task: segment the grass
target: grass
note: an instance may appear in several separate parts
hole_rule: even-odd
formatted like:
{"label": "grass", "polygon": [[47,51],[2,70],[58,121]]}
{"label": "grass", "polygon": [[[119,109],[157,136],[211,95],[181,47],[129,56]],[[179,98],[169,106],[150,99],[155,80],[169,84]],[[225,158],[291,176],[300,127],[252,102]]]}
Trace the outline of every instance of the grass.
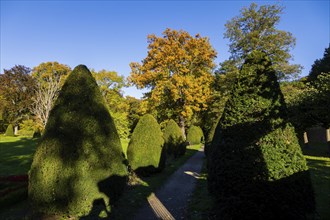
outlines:
{"label": "grass", "polygon": [[214,207],[214,202],[213,197],[209,196],[208,190],[207,187],[207,175],[206,158],[204,158],[204,161],[200,176],[197,180],[197,183],[188,207],[188,214],[187,219],[196,220],[209,219],[213,219],[211,218],[212,214],[212,209],[210,208]]}
{"label": "grass", "polygon": [[311,177],[315,193],[316,204],[316,208],[317,214],[319,219],[330,219],[330,211],[329,207],[330,201],[330,157],[327,157],[329,151],[328,150],[327,144],[318,144],[303,150],[304,154],[308,164],[311,173]]}
{"label": "grass", "polygon": [[0,136],[0,159],[1,163],[0,168],[0,176],[16,175],[27,174],[30,168],[37,143],[38,139],[35,139],[27,137],[10,137]]}
{"label": "grass", "polygon": [[[172,158],[168,158],[167,162],[167,166],[162,172],[150,177],[140,179],[136,176],[132,178],[131,185],[124,193],[112,212],[112,216],[116,219],[130,219],[137,209],[141,207],[149,195],[160,187],[172,173],[173,173],[193,155],[200,147],[200,145],[193,145],[188,147],[185,155],[176,159]],[[38,139],[34,139],[25,137],[8,137],[0,136],[0,158],[1,162],[0,167],[0,176],[27,174],[32,162],[33,155],[35,151]],[[22,201],[18,202],[14,205],[1,210],[0,219],[15,219],[14,215],[25,216],[29,211],[27,200],[22,199]],[[124,153],[126,154],[129,140],[123,138],[121,141]]]}
{"label": "grass", "polygon": [[[312,182],[315,194],[316,206],[316,219],[330,219],[330,211],[329,207],[330,201],[330,165],[329,150],[326,144],[316,143],[318,144],[313,144],[313,146],[303,150],[306,159],[310,170]],[[214,204],[214,200],[209,194],[207,188],[207,171],[204,160],[204,165],[201,173],[201,177],[198,181],[196,187],[189,204],[188,211],[188,219],[196,220],[209,219],[214,219],[213,211]]]}
{"label": "grass", "polygon": [[[7,137],[0,134],[0,162],[1,160],[0,169],[0,176],[16,175],[27,174],[31,166],[32,161],[35,150],[39,139],[28,137],[20,137],[22,136],[14,137]],[[129,140],[127,139],[122,139],[121,141],[124,152],[126,156],[126,152]]]}

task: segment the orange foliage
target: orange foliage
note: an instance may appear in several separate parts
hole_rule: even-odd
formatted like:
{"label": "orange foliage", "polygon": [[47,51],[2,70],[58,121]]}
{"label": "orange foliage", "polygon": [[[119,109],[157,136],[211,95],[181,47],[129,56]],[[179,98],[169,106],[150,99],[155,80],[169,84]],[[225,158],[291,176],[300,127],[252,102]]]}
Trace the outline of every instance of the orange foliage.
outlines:
{"label": "orange foliage", "polygon": [[155,108],[159,107],[163,109],[169,109],[177,115],[175,116],[180,116],[187,120],[191,118],[193,114],[207,108],[206,104],[211,95],[211,85],[214,80],[214,76],[212,74],[212,70],[215,66],[214,60],[216,56],[216,52],[210,44],[208,38],[197,35],[193,37],[187,32],[181,30],[179,31],[167,29],[163,32],[163,37],[158,37],[154,35],[148,35],[148,56],[140,63],[132,62],[130,65],[132,71],[129,80],[139,88],[150,88],[151,90],[149,101]]}

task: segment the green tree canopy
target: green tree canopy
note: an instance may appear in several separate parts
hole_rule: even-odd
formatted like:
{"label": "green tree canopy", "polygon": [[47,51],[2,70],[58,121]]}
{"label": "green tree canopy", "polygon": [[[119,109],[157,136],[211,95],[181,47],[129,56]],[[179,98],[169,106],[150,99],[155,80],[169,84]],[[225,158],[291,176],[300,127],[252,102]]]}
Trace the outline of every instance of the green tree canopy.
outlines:
{"label": "green tree canopy", "polygon": [[4,114],[4,118],[9,122],[13,124],[17,125],[23,120],[26,115],[30,114],[30,110],[32,105],[32,97],[33,97],[36,85],[35,80],[30,76],[31,69],[27,67],[21,65],[17,65],[12,68],[8,70],[4,69],[4,73],[0,75],[0,95],[5,101],[4,105],[5,107]]}
{"label": "green tree canopy", "polygon": [[225,24],[226,30],[224,37],[228,39],[232,59],[239,65],[251,51],[256,50],[264,51],[270,58],[278,77],[282,78],[286,76],[301,72],[301,66],[290,64],[289,60],[293,58],[289,51],[295,46],[295,39],[290,32],[279,30],[275,27],[280,23],[280,16],[283,12],[283,8],[279,5],[263,5],[259,7],[253,2],[249,7],[245,7],[240,11],[240,15],[233,18]]}
{"label": "green tree canopy", "polygon": [[330,71],[330,45],[329,43],[329,47],[325,49],[324,53],[323,58],[315,60],[314,64],[313,64],[308,76],[308,81],[312,81],[316,80],[318,76],[322,73],[329,73]]}
{"label": "green tree canopy", "polygon": [[128,114],[129,110],[129,106],[126,100],[123,96],[122,88],[126,86],[126,82],[123,76],[118,75],[118,73],[114,71],[110,71],[104,70],[98,71],[92,70],[92,73],[96,81],[100,88],[102,94],[110,110],[111,114],[114,119],[118,132],[121,138],[127,138],[130,132],[129,127]]}

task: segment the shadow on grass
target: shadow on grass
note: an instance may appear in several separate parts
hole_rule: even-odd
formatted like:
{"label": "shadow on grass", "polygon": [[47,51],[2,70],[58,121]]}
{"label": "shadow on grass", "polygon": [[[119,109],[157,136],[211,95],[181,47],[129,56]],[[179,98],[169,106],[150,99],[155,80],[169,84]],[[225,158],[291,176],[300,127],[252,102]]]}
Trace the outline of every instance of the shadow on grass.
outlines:
{"label": "shadow on grass", "polygon": [[329,148],[330,150],[330,143],[312,143],[314,142],[310,143],[306,146],[303,146],[301,147],[304,155],[320,157],[330,157]]}
{"label": "shadow on grass", "polygon": [[39,139],[35,138],[36,139],[30,138],[20,138],[18,136],[16,141],[0,142],[0,149],[1,153],[0,158],[1,163],[0,168],[0,176],[16,175],[21,174],[26,174],[30,168],[35,150]]}

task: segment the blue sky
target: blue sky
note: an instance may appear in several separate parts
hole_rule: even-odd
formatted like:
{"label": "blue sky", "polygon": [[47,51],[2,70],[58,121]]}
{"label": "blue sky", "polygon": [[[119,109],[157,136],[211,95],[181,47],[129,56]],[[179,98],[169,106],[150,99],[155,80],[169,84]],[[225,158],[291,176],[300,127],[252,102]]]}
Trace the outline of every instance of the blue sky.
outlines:
{"label": "blue sky", "polygon": [[[72,68],[79,64],[84,64],[88,67],[97,70],[103,69],[116,71],[121,75],[128,76],[130,72],[129,62],[139,62],[147,55],[147,34],[153,34],[160,36],[166,28],[187,30],[192,36],[199,33],[204,37],[209,37],[211,43],[218,53],[216,64],[229,58],[228,47],[228,42],[223,36],[226,21],[238,15],[241,8],[250,5],[253,1],[85,1],[1,1],[1,49],[0,70],[8,69],[17,64],[24,65],[32,68],[43,62],[56,61],[68,65]],[[296,46],[292,51],[294,58],[293,63],[301,64],[304,68],[301,76],[307,75],[315,59],[321,58],[330,41],[329,16],[330,7],[329,0],[323,1],[295,1],[255,1],[258,5],[279,3],[285,7],[278,29],[291,32],[297,39]],[[124,95],[141,97],[142,93],[134,88],[127,88]]]}

